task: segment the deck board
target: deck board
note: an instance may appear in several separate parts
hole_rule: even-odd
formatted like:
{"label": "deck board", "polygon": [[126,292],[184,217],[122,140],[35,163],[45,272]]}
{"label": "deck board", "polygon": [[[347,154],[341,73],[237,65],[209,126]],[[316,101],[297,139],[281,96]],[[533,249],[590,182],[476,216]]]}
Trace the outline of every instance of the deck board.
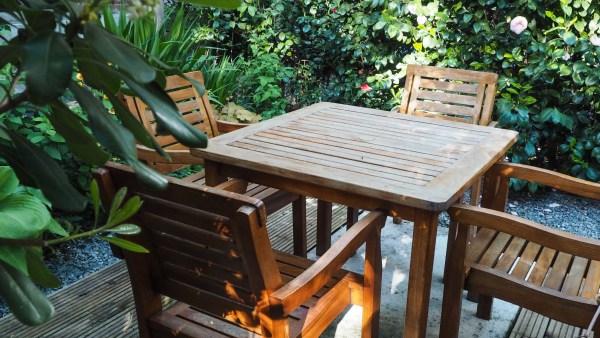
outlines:
{"label": "deck board", "polygon": [[[137,328],[137,322],[129,278],[124,261],[120,261],[88,276],[62,289],[49,297],[56,309],[56,313],[53,319],[44,325],[36,327],[29,327],[20,323],[11,314],[0,319],[0,338],[18,338],[25,337],[29,338],[98,337],[116,337],[129,338],[138,337]],[[292,238],[292,210],[290,205],[270,215],[267,227],[273,248],[292,254],[293,245]],[[307,239],[309,248],[314,247],[316,242],[316,200],[307,197]],[[346,216],[346,208],[335,204],[333,210],[332,233],[345,224]],[[169,299],[165,299],[165,305],[172,303]]]}
{"label": "deck board", "polygon": [[[509,335],[510,338],[577,338],[581,336],[583,330],[548,318],[546,317],[528,310],[521,308],[514,326]],[[594,336],[593,332],[590,337],[591,338],[595,337]]]}

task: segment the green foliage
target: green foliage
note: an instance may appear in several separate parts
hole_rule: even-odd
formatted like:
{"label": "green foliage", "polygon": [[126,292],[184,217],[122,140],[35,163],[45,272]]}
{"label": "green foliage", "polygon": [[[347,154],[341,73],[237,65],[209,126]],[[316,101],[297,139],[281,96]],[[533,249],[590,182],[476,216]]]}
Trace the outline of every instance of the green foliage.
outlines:
{"label": "green foliage", "polygon": [[288,83],[294,74],[293,68],[282,65],[279,58],[274,54],[263,54],[246,62],[244,66],[245,70],[240,80],[237,96],[235,102],[256,112],[260,112],[263,118],[265,119],[284,114],[286,106],[289,104],[289,100],[284,97],[283,89],[286,83]]}
{"label": "green foliage", "polygon": [[198,68],[200,64],[206,62],[206,48],[200,47],[201,41],[210,37],[211,33],[200,28],[197,24],[198,19],[185,15],[184,6],[180,5],[178,8],[174,7],[167,9],[164,20],[158,25],[153,13],[149,13],[136,20],[126,20],[127,10],[125,6],[119,6],[118,20],[114,19],[111,6],[106,6],[103,11],[102,20],[98,22],[107,30],[136,46],[155,61],[150,63],[161,70],[168,70],[172,67],[176,68],[183,72],[187,72]]}
{"label": "green foliage", "polygon": [[[153,188],[165,188],[168,182],[165,177],[147,167],[138,160],[135,145],[136,141],[164,154],[162,149],[119,100],[121,90],[146,101],[155,114],[158,132],[172,135],[181,143],[191,147],[206,147],[207,136],[194,128],[181,117],[175,104],[164,90],[164,71],[185,77],[181,71],[154,58],[151,63],[146,53],[94,23],[98,14],[109,1],[26,1],[8,0],[0,2],[0,120],[0,158],[11,167],[0,168],[0,295],[19,319],[28,325],[38,325],[48,320],[54,309],[35,284],[54,288],[60,281],[44,266],[41,248],[79,238],[95,236],[132,251],[143,252],[147,250],[124,239],[105,236],[111,233],[127,235],[138,233],[141,229],[131,224],[121,224],[139,209],[141,202],[137,196],[125,201],[126,191],[118,191],[110,210],[108,220],[103,226],[98,223],[99,201],[97,185],[93,184],[90,190],[95,217],[93,228],[88,231],[67,233],[51,216],[48,207],[76,213],[83,212],[88,201],[69,181],[67,176],[56,160],[63,160],[67,150],[86,164],[88,168],[105,163],[113,153],[132,166],[140,181]],[[147,44],[170,57],[183,53],[172,40]],[[137,15],[157,4],[156,0],[144,0],[129,7]],[[170,30],[184,28],[185,22],[181,11]],[[82,112],[72,111],[67,104],[74,97]],[[43,239],[42,234],[48,231],[64,237],[50,240]],[[239,0],[219,2],[229,8],[239,5]],[[195,4],[213,4],[217,2],[206,0],[192,0]],[[13,27],[16,32],[7,34],[6,26]],[[204,88],[192,81],[200,92]],[[147,30],[135,36],[143,38]],[[103,93],[104,100],[99,99],[97,93]],[[174,33],[166,38],[180,36]]]}
{"label": "green foliage", "polygon": [[203,74],[204,80],[204,84],[210,100],[220,106],[222,106],[233,99],[237,94],[240,83],[240,78],[243,74],[244,60],[241,58],[232,59],[227,56],[223,56],[204,63],[200,68]]}
{"label": "green foliage", "polygon": [[[596,67],[600,62],[600,44],[600,4],[590,0],[517,1],[493,0],[463,1],[425,1],[413,0],[405,2],[374,0],[352,2],[307,0],[291,2],[281,0],[261,1],[245,0],[239,13],[220,10],[202,9],[204,24],[214,28],[221,45],[232,51],[232,55],[250,58],[265,54],[277,54],[283,66],[295,68],[295,74],[285,86],[284,96],[292,102],[288,109],[323,100],[390,109],[400,102],[406,64],[415,63],[494,72],[499,74],[499,83],[494,115],[502,127],[516,130],[521,133],[517,143],[508,154],[512,161],[555,169],[598,182],[600,170],[598,140],[600,113],[600,70]],[[518,16],[527,18],[527,27],[520,35],[510,30],[510,21]],[[360,91],[362,84],[367,84],[374,90]]]}

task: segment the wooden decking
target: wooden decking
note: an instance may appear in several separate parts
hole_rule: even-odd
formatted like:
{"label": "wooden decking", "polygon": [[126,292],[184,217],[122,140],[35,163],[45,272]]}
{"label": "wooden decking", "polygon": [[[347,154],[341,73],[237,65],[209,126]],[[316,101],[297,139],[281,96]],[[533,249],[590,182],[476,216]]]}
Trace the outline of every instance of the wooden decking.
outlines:
{"label": "wooden decking", "polygon": [[[548,318],[528,310],[521,308],[515,324],[508,338],[576,338],[581,337],[583,330]],[[594,336],[593,332],[590,337],[591,338],[595,337]]]}
{"label": "wooden decking", "polygon": [[[26,327],[10,315],[0,319],[0,338],[26,338],[101,337],[121,338],[128,337],[137,337],[137,324],[130,283],[125,265],[122,261],[95,273],[65,288],[49,297],[57,310],[53,319],[47,324],[37,327]],[[268,229],[273,247],[286,252],[292,253],[292,211],[290,205],[273,214],[269,219]],[[316,242],[316,200],[308,198],[307,203],[307,228],[308,247],[313,248]],[[334,205],[332,231],[336,231],[346,222],[346,207]],[[165,299],[165,304],[169,304],[169,300]]]}

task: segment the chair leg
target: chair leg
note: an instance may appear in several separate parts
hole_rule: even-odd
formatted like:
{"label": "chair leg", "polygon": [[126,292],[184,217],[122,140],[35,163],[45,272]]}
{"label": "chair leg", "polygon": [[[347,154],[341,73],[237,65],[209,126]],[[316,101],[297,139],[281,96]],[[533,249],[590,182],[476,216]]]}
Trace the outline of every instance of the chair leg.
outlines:
{"label": "chair leg", "polygon": [[358,222],[359,212],[359,210],[355,208],[349,207],[347,207],[347,229],[350,229],[352,226],[353,225]]}
{"label": "chair leg", "polygon": [[303,257],[307,257],[307,236],[306,213],[306,196],[300,196],[292,203],[293,225],[293,246],[294,255]]}
{"label": "chair leg", "polygon": [[317,223],[316,254],[319,256],[323,255],[331,246],[332,213],[332,203],[326,201],[318,200],[317,207]]}
{"label": "chair leg", "polygon": [[447,247],[445,261],[443,277],[443,281],[444,285],[447,281],[448,275],[448,269],[450,264],[449,259],[450,261],[450,253],[451,253],[456,241],[458,226],[456,222],[450,222],[449,226],[447,243]]}
{"label": "chair leg", "polygon": [[485,295],[479,294],[478,298],[478,302],[476,315],[477,317],[482,319],[489,320],[491,319],[491,315],[493,302],[493,297]]}
{"label": "chair leg", "polygon": [[364,273],[363,309],[362,320],[362,337],[379,337],[380,308],[381,298],[382,276],[382,260],[380,238],[380,229],[378,229],[378,237],[376,241],[367,241],[366,246]]}

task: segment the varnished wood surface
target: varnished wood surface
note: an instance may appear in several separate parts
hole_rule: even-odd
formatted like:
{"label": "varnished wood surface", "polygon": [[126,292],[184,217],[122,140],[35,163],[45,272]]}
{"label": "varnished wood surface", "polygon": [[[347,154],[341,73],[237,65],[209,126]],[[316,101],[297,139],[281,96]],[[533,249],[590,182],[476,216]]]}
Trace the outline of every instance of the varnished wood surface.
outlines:
{"label": "varnished wood surface", "polygon": [[473,181],[493,164],[516,140],[517,132],[439,120],[331,103],[321,103],[224,135],[211,141],[207,149],[193,149],[191,154],[213,161],[317,185],[334,190],[387,201],[391,203],[435,211],[445,210]]}

